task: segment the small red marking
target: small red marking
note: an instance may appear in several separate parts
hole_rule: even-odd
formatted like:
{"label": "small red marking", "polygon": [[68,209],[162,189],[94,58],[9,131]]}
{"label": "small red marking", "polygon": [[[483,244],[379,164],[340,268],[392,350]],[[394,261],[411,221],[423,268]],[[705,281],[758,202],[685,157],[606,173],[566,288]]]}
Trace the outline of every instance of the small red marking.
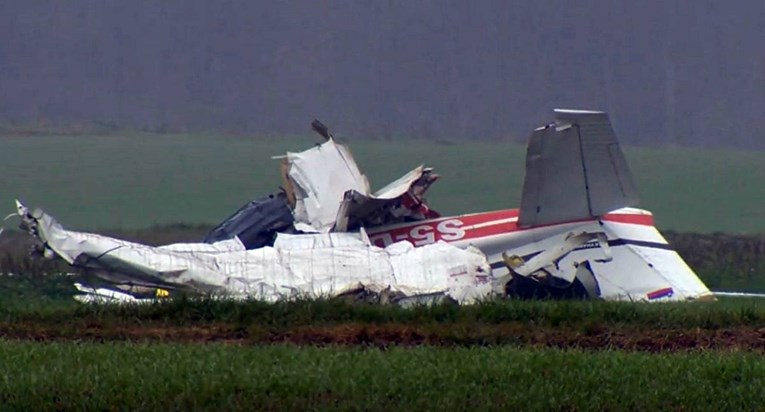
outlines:
{"label": "small red marking", "polygon": [[666,288],[665,288],[654,291],[647,294],[648,299],[654,299],[662,297],[671,296],[673,293],[673,289],[670,287]]}

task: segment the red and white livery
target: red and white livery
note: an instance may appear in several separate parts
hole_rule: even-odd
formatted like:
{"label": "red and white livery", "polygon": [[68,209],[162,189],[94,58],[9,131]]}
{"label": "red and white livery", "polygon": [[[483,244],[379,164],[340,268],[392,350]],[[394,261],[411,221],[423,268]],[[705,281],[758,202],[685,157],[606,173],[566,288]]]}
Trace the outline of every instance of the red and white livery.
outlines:
{"label": "red and white livery", "polygon": [[[17,202],[18,213],[46,256],[57,256],[124,291],[136,285],[167,288],[187,287],[271,300],[296,294],[306,296],[342,295],[362,289],[379,297],[379,301],[400,302],[441,295],[465,304],[496,295],[519,298],[563,298],[570,297],[641,301],[679,301],[714,298],[711,292],[658,232],[650,212],[634,208],[638,202],[637,190],[607,114],[593,111],[555,110],[555,121],[533,131],[529,140],[520,208],[443,217],[427,207],[422,196],[438,176],[422,165],[374,193],[346,147],[336,144],[325,126],[315,120],[313,128],[328,140],[304,152],[290,153],[283,157],[284,194],[249,203],[212,231],[204,243],[152,247],[97,235],[66,230],[43,211],[31,211]],[[95,289],[86,289],[86,294],[105,295]]]}
{"label": "red and white livery", "polygon": [[[586,274],[592,284],[589,293],[600,298],[620,300],[687,300],[712,298],[712,293],[680,256],[672,249],[654,225],[653,216],[649,211],[633,208],[638,203],[635,185],[606,113],[576,110],[555,110],[556,121],[533,131],[529,142],[521,208],[469,214],[367,229],[371,241],[379,247],[407,239],[416,246],[442,241],[463,247],[476,246],[487,255],[495,276],[502,276],[510,270],[503,256],[514,255],[526,262],[538,256],[545,261],[540,262],[525,275],[533,275],[538,267],[554,278],[556,286],[566,286],[577,279],[577,272]],[[584,234],[592,235],[577,238],[580,243],[571,243],[571,239]],[[528,276],[539,281],[548,280],[538,276]],[[583,262],[587,264],[587,271],[581,272]]]}

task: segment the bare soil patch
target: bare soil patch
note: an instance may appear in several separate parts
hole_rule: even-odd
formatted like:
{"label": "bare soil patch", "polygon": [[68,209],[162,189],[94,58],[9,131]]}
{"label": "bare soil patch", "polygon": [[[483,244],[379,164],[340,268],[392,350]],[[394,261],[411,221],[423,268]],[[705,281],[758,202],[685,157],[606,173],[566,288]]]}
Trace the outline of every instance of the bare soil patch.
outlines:
{"label": "bare soil patch", "polygon": [[246,345],[286,343],[298,345],[322,346],[335,345],[385,348],[392,346],[473,346],[510,345],[528,347],[548,347],[593,350],[621,350],[657,353],[708,350],[765,352],[765,329],[745,326],[719,329],[653,329],[609,326],[605,327],[571,328],[531,327],[527,324],[513,323],[490,325],[451,325],[447,324],[417,325],[392,323],[377,325],[354,323],[314,326],[299,326],[283,328],[270,328],[251,325],[244,327],[216,323],[178,326],[157,323],[112,325],[92,324],[69,324],[55,325],[14,323],[0,326],[0,337],[6,339],[44,341],[107,341],[201,343],[211,342]]}

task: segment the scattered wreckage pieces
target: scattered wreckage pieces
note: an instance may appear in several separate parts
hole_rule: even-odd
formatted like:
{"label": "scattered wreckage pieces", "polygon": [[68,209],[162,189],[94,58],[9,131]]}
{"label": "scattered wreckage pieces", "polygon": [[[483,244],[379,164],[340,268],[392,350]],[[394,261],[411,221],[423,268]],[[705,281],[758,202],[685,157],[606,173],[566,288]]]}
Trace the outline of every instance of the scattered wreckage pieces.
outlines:
{"label": "scattered wreckage pieces", "polygon": [[440,177],[430,168],[420,166],[372,194],[367,177],[361,172],[348,148],[335,142],[327,127],[315,119],[311,127],[327,140],[307,150],[274,157],[281,160],[282,191],[247,203],[210,232],[203,241],[209,243],[238,237],[248,250],[273,245],[276,233],[312,233],[345,232],[399,223],[437,218],[439,213],[429,208],[424,199],[425,191]]}
{"label": "scattered wreckage pieces", "polygon": [[305,232],[353,231],[363,227],[372,227],[439,217],[440,215],[427,206],[423,196],[432,183],[439,179],[432,169],[419,166],[392,183],[373,193],[367,177],[360,171],[348,147],[336,143],[324,125],[314,120],[313,126],[327,141],[303,152],[291,153],[276,158],[282,158],[282,175],[287,201],[293,208],[296,229]]}
{"label": "scattered wreckage pieces", "polygon": [[339,207],[333,230],[340,231],[357,230],[362,227],[378,227],[406,221],[415,221],[431,219],[440,217],[440,214],[430,209],[423,200],[423,195],[430,185],[440,177],[430,168],[426,168],[421,165],[395,181],[371,195],[352,190],[346,191]]}
{"label": "scattered wreckage pieces", "polygon": [[[79,302],[88,304],[93,303],[99,304],[108,303],[132,304],[145,303],[152,303],[156,301],[153,297],[137,297],[132,294],[122,292],[106,288],[96,288],[83,285],[79,283],[73,284],[79,293],[72,297]],[[164,295],[159,291],[168,292],[163,289],[156,289],[155,295]],[[158,298],[163,296],[155,296]]]}
{"label": "scattered wreckage pieces", "polygon": [[509,274],[499,279],[498,285],[504,285],[506,296],[524,299],[557,299],[564,298],[597,299],[602,297],[598,281],[593,272],[589,261],[573,262],[574,270],[561,270],[561,261],[574,250],[594,241],[603,252],[603,258],[596,261],[605,262],[612,260],[611,253],[605,233],[601,232],[592,233],[584,232],[577,234],[570,232],[555,246],[533,256],[527,261],[522,257],[515,254],[511,255],[506,252],[502,254],[503,261],[508,269]]}
{"label": "scattered wreckage pieces", "polygon": [[[485,255],[476,248],[461,249],[442,242],[416,248],[409,242],[399,242],[384,248],[371,245],[365,233],[278,234],[274,246],[249,250],[236,238],[208,244],[181,244],[153,247],[93,234],[66,230],[51,217],[38,209],[31,212],[19,202],[19,213],[30,232],[39,240],[45,256],[62,258],[72,265],[123,290],[134,288],[183,289],[215,294],[236,298],[251,298],[270,301],[293,297],[331,297],[345,295],[363,290],[366,294],[387,295],[379,300],[405,304],[421,298],[429,299],[436,297],[449,298],[461,304],[469,304],[490,296],[493,288],[491,270]],[[81,286],[80,290],[92,295],[126,302],[131,299],[99,289],[88,289]]]}

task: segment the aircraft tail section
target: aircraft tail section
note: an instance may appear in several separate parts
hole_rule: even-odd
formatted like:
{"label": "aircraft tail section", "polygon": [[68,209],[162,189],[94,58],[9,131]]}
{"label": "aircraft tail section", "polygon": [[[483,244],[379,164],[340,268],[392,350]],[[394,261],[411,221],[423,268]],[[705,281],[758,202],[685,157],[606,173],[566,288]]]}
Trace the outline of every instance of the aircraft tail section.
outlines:
{"label": "aircraft tail section", "polygon": [[533,131],[528,144],[526,163],[526,174],[522,194],[519,224],[526,227],[552,224],[598,217],[618,208],[638,205],[638,195],[633,179],[610,122],[608,115],[604,112],[555,109],[556,121]]}
{"label": "aircraft tail section", "polygon": [[714,300],[713,294],[704,283],[652,224],[639,224],[634,222],[648,219],[651,213],[638,209],[627,208],[619,210],[621,217],[613,220],[607,215],[600,226],[608,236],[614,260],[609,264],[598,265],[594,268],[604,294],[614,300],[678,301],[693,300]]}

